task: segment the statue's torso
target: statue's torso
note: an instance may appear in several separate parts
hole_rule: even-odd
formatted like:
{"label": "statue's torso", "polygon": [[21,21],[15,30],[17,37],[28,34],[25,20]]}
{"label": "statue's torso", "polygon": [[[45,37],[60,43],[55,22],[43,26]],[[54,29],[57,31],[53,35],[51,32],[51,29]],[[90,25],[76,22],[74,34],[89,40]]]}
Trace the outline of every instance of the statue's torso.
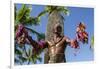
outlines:
{"label": "statue's torso", "polygon": [[61,39],[58,43],[54,43],[54,41],[50,42],[51,41],[48,41],[49,47],[48,45],[49,54],[50,58],[49,63],[54,63],[61,62],[65,62],[65,57],[64,53],[66,46],[66,39],[64,37],[62,38]]}

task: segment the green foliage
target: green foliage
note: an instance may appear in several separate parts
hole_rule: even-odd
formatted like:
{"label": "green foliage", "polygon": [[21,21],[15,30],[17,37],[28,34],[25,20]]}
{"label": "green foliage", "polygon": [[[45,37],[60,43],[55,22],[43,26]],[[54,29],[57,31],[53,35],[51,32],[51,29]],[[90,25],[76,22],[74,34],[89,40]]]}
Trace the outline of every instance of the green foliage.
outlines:
{"label": "green foliage", "polygon": [[31,64],[29,63],[34,64],[38,62],[36,61],[40,61],[41,63],[42,59],[40,56],[40,55],[43,50],[39,50],[39,53],[38,54],[34,54],[32,50],[33,50],[33,48],[29,46],[29,48],[25,48],[27,47],[25,45],[21,47],[17,44],[15,50],[15,56],[16,56],[14,60],[16,63],[20,63],[22,66],[24,63],[25,62],[29,62],[26,64]]}
{"label": "green foliage", "polygon": [[68,9],[62,6],[46,6],[45,10],[47,10],[49,14],[53,12],[54,11],[58,11],[58,12],[66,14],[69,13]]}
{"label": "green foliage", "polygon": [[31,6],[26,6],[28,5],[23,4],[21,8],[19,9],[21,10],[17,10],[15,5],[15,26],[19,24],[28,25],[38,25],[40,21],[40,18],[36,17],[34,17],[30,16],[31,10],[32,10]]}
{"label": "green foliage", "polygon": [[[37,39],[40,40],[40,39],[44,39],[44,35],[45,36],[43,33],[39,33],[36,31],[30,28],[26,27],[27,26],[31,25],[29,26],[34,25],[39,25],[40,20],[40,16],[35,17],[31,17],[30,14],[32,9],[31,6],[30,6],[23,4],[21,8],[18,10],[17,9],[16,4],[14,8],[15,10],[14,14],[15,20],[14,24],[15,22],[14,26],[15,24],[14,28],[15,26],[14,34],[15,32],[16,33],[18,25],[21,24],[23,24],[26,28],[28,31],[29,32],[31,32],[35,35],[37,35]],[[34,49],[30,46],[32,45],[29,45],[29,48],[26,49],[25,43],[24,45],[20,45],[16,43],[16,40],[15,42],[15,60],[14,58],[15,63],[18,63],[22,65],[23,64],[25,63],[23,62],[29,62],[27,64],[33,63],[34,65],[37,61],[38,59],[41,63],[42,59],[42,57],[41,59],[39,55],[41,54],[42,50],[40,50],[38,54],[33,55],[32,49]],[[15,34],[13,35],[17,36]]]}
{"label": "green foliage", "polygon": [[46,6],[44,10],[45,11],[43,11],[37,16],[40,17],[48,13],[49,14],[50,14],[54,11],[58,11],[58,12],[66,14],[64,15],[69,15],[69,11],[68,8],[61,6]]}
{"label": "green foliage", "polygon": [[24,45],[21,47],[19,47],[21,46],[16,43],[15,46],[15,57],[14,61],[17,63],[20,63],[22,66],[22,62],[23,64],[26,60],[27,59],[23,56],[22,56],[24,52],[23,51],[22,49]]}
{"label": "green foliage", "polygon": [[91,42],[90,49],[94,50],[94,36],[91,37]]}
{"label": "green foliage", "polygon": [[91,41],[91,45],[94,45],[94,36],[92,36]]}
{"label": "green foliage", "polygon": [[[34,33],[32,34],[37,36],[37,39],[38,41],[42,39],[45,39],[45,34],[44,33],[40,33],[36,31],[33,29],[26,27],[28,26],[35,25],[39,25],[41,16],[45,15],[46,14],[50,14],[54,11],[57,11],[61,13],[68,14],[68,9],[64,7],[52,6],[46,6],[43,12],[42,10],[41,13],[39,13],[37,17],[31,16],[30,15],[32,9],[31,6],[23,4],[21,8],[18,10],[17,9],[16,4],[14,8],[15,9],[14,14],[15,19],[14,17],[15,21],[14,24],[15,30],[14,31],[16,34],[17,27],[19,24],[23,24],[26,28],[28,31],[29,32]],[[38,60],[39,61],[41,62],[42,61],[42,57],[41,59],[40,55],[43,51],[43,49],[40,49],[37,54],[34,54],[32,50],[33,50],[32,46],[30,45],[29,44],[29,48],[26,49],[26,45],[18,45],[16,42],[15,40],[15,58],[14,60],[16,63],[20,63],[21,65],[25,63],[23,62],[29,62],[26,64],[34,63],[32,64],[36,64]]]}
{"label": "green foliage", "polygon": [[34,34],[36,34],[38,41],[42,40],[40,39],[45,39],[45,34],[43,33],[39,33],[36,31],[30,28],[25,27],[27,28],[26,29]]}
{"label": "green foliage", "polygon": [[18,49],[15,49],[15,54],[21,55],[22,53],[22,51]]}

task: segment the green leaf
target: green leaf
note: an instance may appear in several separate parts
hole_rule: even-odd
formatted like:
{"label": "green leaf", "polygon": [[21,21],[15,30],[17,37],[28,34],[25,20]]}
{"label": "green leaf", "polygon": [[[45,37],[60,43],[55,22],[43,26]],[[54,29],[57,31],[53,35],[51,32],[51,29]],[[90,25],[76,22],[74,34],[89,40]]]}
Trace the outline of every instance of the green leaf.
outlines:
{"label": "green leaf", "polygon": [[23,57],[21,58],[22,62],[28,61],[27,60],[27,58]]}
{"label": "green leaf", "polygon": [[94,45],[94,36],[92,36],[91,41],[91,45],[95,46]]}
{"label": "green leaf", "polygon": [[19,22],[20,21],[24,15],[26,10],[26,5],[24,3],[21,8],[17,13],[16,18]]}
{"label": "green leaf", "polygon": [[42,11],[41,13],[39,13],[38,17],[40,17],[44,15],[49,11],[47,10]]}
{"label": "green leaf", "polygon": [[21,23],[23,23],[25,26],[25,24],[30,25],[31,23],[32,21],[33,23],[34,24],[38,22],[35,21],[33,22],[33,19],[36,20],[32,17],[30,15],[31,11],[31,7],[29,7],[24,4],[23,4],[21,8],[17,13],[16,16],[15,25],[17,25]]}
{"label": "green leaf", "polygon": [[20,50],[19,49],[15,49],[15,54],[22,55],[23,52]]}
{"label": "green leaf", "polygon": [[22,62],[23,63],[27,61],[27,58],[26,58],[21,55],[20,57],[19,55],[19,58]]}
{"label": "green leaf", "polygon": [[38,42],[39,41],[43,39],[45,39],[45,34],[43,33],[39,33],[39,35],[37,35]]}
{"label": "green leaf", "polygon": [[32,49],[30,48],[28,52],[29,56],[33,55],[32,54]]}
{"label": "green leaf", "polygon": [[19,63],[20,62],[18,58],[15,58],[14,61],[15,63]]}
{"label": "green leaf", "polygon": [[40,57],[38,57],[38,59],[41,63],[42,62],[42,58]]}

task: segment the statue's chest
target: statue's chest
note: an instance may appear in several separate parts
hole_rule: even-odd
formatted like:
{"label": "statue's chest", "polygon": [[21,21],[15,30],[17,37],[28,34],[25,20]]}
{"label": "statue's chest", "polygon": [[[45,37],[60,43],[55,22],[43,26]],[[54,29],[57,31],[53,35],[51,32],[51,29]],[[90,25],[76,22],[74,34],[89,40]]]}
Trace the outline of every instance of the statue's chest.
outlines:
{"label": "statue's chest", "polygon": [[53,55],[54,53],[54,55],[59,54],[64,54],[65,49],[66,45],[66,42],[63,38],[61,41],[55,44],[56,43],[50,42],[49,43],[49,48],[48,46],[49,51],[49,55]]}
{"label": "statue's chest", "polygon": [[48,41],[49,47],[50,48],[56,48],[65,46],[66,42],[67,41],[63,38],[59,39],[56,40],[58,41]]}

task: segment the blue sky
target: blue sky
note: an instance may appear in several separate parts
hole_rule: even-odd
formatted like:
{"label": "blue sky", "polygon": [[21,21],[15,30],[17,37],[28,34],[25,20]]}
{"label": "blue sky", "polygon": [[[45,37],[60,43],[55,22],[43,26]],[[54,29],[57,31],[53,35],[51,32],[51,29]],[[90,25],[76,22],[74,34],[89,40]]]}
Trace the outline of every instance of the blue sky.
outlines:
{"label": "blue sky", "polygon": [[[68,46],[67,47],[65,53],[67,62],[71,62],[84,61],[90,61],[94,59],[94,55],[93,50],[92,52],[89,48],[90,44],[90,38],[93,36],[94,32],[94,9],[92,8],[74,7],[71,7],[67,6],[67,9],[68,7],[70,13],[69,16],[65,15],[64,16],[65,19],[64,24],[64,35],[70,38],[70,39],[74,39],[75,37],[76,26],[78,25],[80,21],[84,22],[87,28],[86,31],[88,32],[89,36],[89,42],[88,44],[84,44],[80,43],[80,47],[79,51],[78,51],[76,56],[73,55],[74,49]],[[32,28],[39,32],[41,32],[41,33],[46,31],[46,26],[48,22],[48,15],[43,16],[41,18],[41,22],[39,26],[32,26]],[[32,5],[31,17],[32,16],[36,16],[42,11],[43,11],[45,6],[41,5]],[[16,4],[18,10],[21,6],[21,4]],[[38,62],[38,64],[43,63],[43,60],[42,62]],[[43,52],[41,55],[42,59],[43,57]],[[32,35],[33,38],[36,38],[34,37],[36,36]]]}

